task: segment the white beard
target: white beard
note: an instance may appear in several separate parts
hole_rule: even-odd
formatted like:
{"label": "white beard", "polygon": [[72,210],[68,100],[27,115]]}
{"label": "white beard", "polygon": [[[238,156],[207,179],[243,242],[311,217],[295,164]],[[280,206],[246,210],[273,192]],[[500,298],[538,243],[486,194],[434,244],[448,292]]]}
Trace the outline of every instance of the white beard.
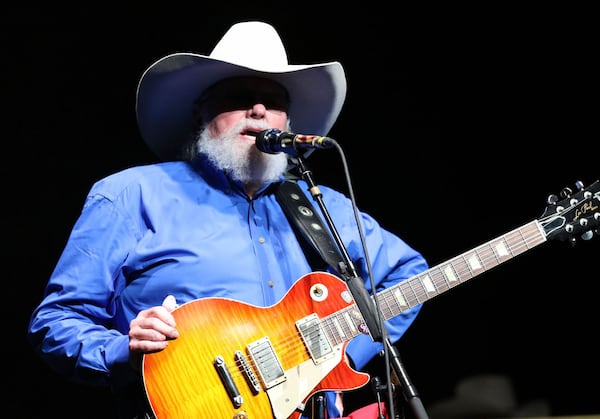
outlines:
{"label": "white beard", "polygon": [[284,153],[270,154],[260,151],[254,144],[237,140],[237,135],[247,127],[271,128],[254,120],[249,121],[242,121],[218,138],[211,137],[208,128],[200,131],[196,144],[196,151],[206,155],[211,162],[234,179],[248,185],[260,186],[265,183],[275,181],[287,170],[288,160]]}

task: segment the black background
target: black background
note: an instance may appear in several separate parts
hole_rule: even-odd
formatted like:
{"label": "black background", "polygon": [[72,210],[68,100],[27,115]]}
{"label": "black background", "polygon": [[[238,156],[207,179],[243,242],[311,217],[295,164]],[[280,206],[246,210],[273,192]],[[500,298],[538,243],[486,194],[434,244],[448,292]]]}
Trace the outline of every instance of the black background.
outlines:
{"label": "black background", "polygon": [[[375,3],[324,14],[324,4],[281,6],[267,3],[247,5],[244,10],[231,6],[171,5],[160,8],[97,8],[81,6],[65,10],[26,6],[5,10],[1,36],[5,45],[2,74],[4,107],[3,221],[5,261],[3,319],[9,326],[3,345],[5,368],[5,409],[16,410],[16,417],[105,417],[110,408],[105,392],[67,383],[33,356],[25,338],[28,316],[36,305],[91,184],[99,178],[128,166],[156,162],[138,134],[134,112],[135,90],[141,73],[156,59],[173,52],[196,52],[207,55],[233,22],[246,19],[266,20],[276,26],[286,44],[291,64],[341,61],[347,73],[348,93],[344,110],[329,135],[343,145],[358,205],[423,253],[432,267],[541,216],[547,196],[579,180],[588,184],[599,178],[597,26],[589,9],[505,9],[391,10]],[[600,414],[598,338],[599,240],[575,245],[552,240],[428,302],[397,348],[425,407],[452,396],[456,382],[473,374],[496,373],[510,376],[520,402],[540,398],[550,402],[553,415]],[[308,161],[317,182],[348,190],[340,158],[331,150],[315,152]]]}

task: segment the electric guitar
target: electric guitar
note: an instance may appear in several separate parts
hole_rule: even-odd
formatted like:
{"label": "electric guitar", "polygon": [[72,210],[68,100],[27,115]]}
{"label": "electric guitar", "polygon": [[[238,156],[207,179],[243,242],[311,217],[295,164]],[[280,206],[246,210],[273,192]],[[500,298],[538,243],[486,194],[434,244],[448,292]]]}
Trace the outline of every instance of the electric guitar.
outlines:
{"label": "electric guitar", "polygon": [[[206,298],[191,301],[180,306],[173,312],[180,335],[163,351],[144,355],[142,362],[142,378],[148,402],[157,418],[279,419],[300,417],[302,408],[310,396],[319,391],[356,389],[369,383],[370,375],[353,370],[345,360],[345,348],[351,339],[368,331],[344,281],[327,272],[313,272],[299,278],[285,296],[275,306],[259,307],[224,298]],[[588,239],[599,233],[600,217],[600,185],[598,180],[585,189],[580,183],[575,194],[566,187],[559,197],[552,195],[542,216],[522,226],[391,287],[376,293],[383,317],[387,320],[452,288],[551,239],[576,242],[579,238]]]}

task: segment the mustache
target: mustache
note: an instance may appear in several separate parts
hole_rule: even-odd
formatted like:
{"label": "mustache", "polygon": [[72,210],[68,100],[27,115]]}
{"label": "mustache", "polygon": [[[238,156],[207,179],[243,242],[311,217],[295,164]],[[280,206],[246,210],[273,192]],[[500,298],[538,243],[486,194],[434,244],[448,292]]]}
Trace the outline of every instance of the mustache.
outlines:
{"label": "mustache", "polygon": [[265,121],[261,120],[246,119],[241,121],[233,127],[231,131],[235,132],[236,134],[251,135],[255,135],[255,133],[271,128]]}

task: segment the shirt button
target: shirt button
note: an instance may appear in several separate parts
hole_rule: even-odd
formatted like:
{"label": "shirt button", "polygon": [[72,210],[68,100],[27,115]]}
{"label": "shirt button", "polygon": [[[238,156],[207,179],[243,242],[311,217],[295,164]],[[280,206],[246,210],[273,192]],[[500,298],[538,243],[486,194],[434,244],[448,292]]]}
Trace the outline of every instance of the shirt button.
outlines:
{"label": "shirt button", "polygon": [[265,241],[266,241],[264,237],[261,237],[258,239],[259,243],[263,244],[261,243],[265,243]]}
{"label": "shirt button", "polygon": [[268,283],[269,287],[273,288],[274,287],[274,283],[273,281],[269,281]]}

